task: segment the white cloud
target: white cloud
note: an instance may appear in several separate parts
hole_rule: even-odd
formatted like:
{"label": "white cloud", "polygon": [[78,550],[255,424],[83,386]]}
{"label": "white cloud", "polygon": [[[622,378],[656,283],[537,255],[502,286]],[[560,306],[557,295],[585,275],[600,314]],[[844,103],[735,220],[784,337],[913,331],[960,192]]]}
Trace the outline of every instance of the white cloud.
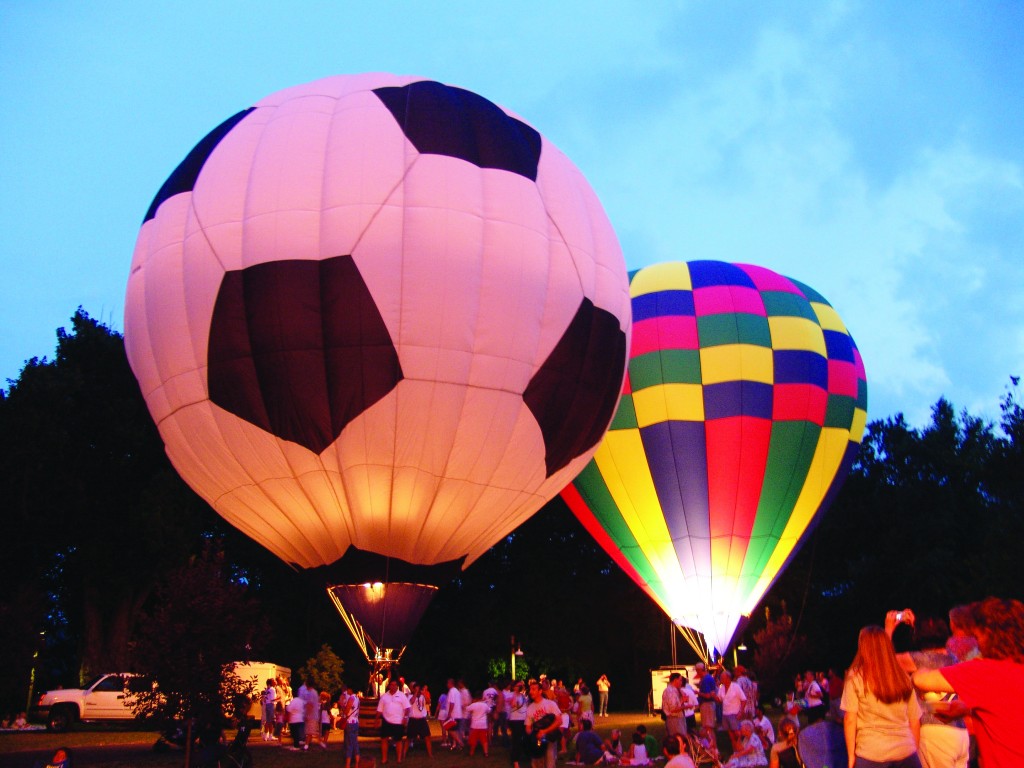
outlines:
{"label": "white cloud", "polygon": [[855,69],[857,51],[833,48],[838,16],[817,36],[768,25],[756,36],[756,44],[712,78],[675,89],[670,100],[621,120],[602,180],[604,199],[619,230],[630,267],[664,260],[709,258],[762,264],[814,286],[836,306],[857,339],[868,367],[873,417],[884,417],[901,409],[914,422],[925,420],[934,401],[945,394],[959,406],[988,401],[991,414],[1005,379],[1023,360],[1008,339],[1019,336],[1024,320],[1016,306],[1024,276],[1023,237],[994,239],[985,236],[990,224],[1012,230],[1024,209],[1021,168],[954,134],[937,144],[912,136],[895,158],[879,144],[888,166],[881,174],[844,103],[847,68]]}

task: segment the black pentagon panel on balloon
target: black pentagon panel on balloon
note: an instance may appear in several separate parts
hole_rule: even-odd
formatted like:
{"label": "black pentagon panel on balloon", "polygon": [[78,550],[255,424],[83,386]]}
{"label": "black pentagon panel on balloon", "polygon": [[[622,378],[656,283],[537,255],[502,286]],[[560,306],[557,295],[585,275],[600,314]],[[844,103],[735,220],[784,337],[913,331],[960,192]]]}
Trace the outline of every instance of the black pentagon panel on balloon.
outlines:
{"label": "black pentagon panel on balloon", "polygon": [[202,139],[188,154],[163,184],[151,204],[144,218],[143,224],[154,217],[159,206],[166,200],[175,195],[192,190],[203,166],[210,155],[223,138],[244,118],[256,108],[252,107],[237,113],[220,124]]}
{"label": "black pentagon panel on balloon", "polygon": [[571,322],[556,346],[529,383],[524,394],[524,401],[533,414],[542,432],[546,448],[545,460],[548,477],[597,444],[603,436],[619,400],[626,357],[626,335],[615,316],[584,298]]}
{"label": "black pentagon panel on balloon", "polygon": [[540,134],[530,126],[508,115],[492,102],[472,92],[433,81],[419,81],[405,86],[377,88],[373,91],[392,114],[406,136],[419,152],[454,157],[471,163],[479,167],[506,170],[536,181],[542,142]]}
{"label": "black pentagon panel on balloon", "polygon": [[295,442],[318,454],[336,440],[345,426],[394,389],[403,376],[396,349],[374,301],[350,255],[319,260],[278,260],[226,273],[216,299],[209,336],[208,383],[211,402],[282,439]]}

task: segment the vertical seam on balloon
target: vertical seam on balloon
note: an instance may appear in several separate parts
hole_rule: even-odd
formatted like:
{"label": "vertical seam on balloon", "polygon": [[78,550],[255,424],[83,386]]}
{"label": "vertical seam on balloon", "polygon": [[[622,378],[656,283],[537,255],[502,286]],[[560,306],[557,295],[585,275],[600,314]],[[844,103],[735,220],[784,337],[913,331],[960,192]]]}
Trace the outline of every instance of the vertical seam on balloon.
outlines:
{"label": "vertical seam on balloon", "polygon": [[[302,477],[294,471],[294,466],[288,455],[288,451],[284,449],[283,443],[289,442],[275,435],[273,439],[283,463],[289,470],[294,478],[294,484],[299,492],[306,500],[308,507],[303,516],[308,518],[309,513],[323,524],[323,519],[317,506],[310,497]],[[323,559],[317,542],[318,536],[309,537],[308,525],[301,526],[293,522],[292,525],[305,547],[307,561],[314,563]],[[249,170],[249,178],[247,184],[247,189],[251,185],[257,162],[251,162]],[[279,107],[274,107],[264,127],[276,118]],[[262,131],[254,152],[254,158],[264,135]],[[247,321],[246,326],[250,336],[250,349],[252,336],[251,329],[251,324]],[[243,215],[243,228],[249,219],[249,215]],[[246,202],[250,197],[246,193]],[[255,366],[255,354],[252,360]],[[261,403],[263,401],[261,385]],[[249,266],[243,263],[242,268]],[[315,457],[318,462],[320,457]]]}
{"label": "vertical seam on balloon", "polygon": [[[458,425],[455,436],[448,444],[441,474],[440,482],[436,484],[430,504],[430,510],[434,512],[434,507],[441,484],[448,478],[452,457],[459,435]],[[468,378],[462,390],[457,424],[462,423],[470,392],[473,373],[473,363],[476,351],[471,342]],[[488,231],[485,219],[481,216],[481,255],[478,278],[482,279],[485,269],[482,263],[486,256]],[[489,176],[481,167],[480,172],[476,174],[477,199],[481,207],[486,196],[484,187]],[[459,484],[463,488],[470,484],[476,491],[477,502],[486,492],[486,484],[482,482],[478,483],[460,479]],[[445,550],[457,534],[457,528],[453,528],[441,544],[441,551]],[[478,331],[481,313],[481,305],[478,299],[474,321],[474,331]],[[431,387],[432,401],[437,389],[437,383]],[[450,208],[446,207],[444,211],[447,217]],[[446,249],[450,246],[447,239],[444,244]],[[475,339],[479,336],[474,332],[471,338]],[[495,417],[492,411],[491,418]]]}
{"label": "vertical seam on balloon", "polygon": [[[408,123],[411,106],[412,84],[405,90],[406,108],[404,112],[404,123],[402,127],[402,142],[404,159],[413,156],[411,161],[406,160],[401,178],[396,183],[391,194],[401,189],[402,199],[400,222],[400,245],[398,285],[398,311],[396,352],[404,347],[406,262],[405,257],[407,245],[406,182],[417,161],[419,154],[408,137]],[[396,482],[399,469],[397,449],[398,445],[398,424],[399,402],[401,395],[400,387],[395,389],[394,408],[394,420],[395,428],[392,433],[392,451],[391,472],[386,536],[387,548],[391,548],[396,500]],[[430,518],[437,487],[435,484],[435,494],[424,513],[424,525]],[[424,530],[422,524],[413,547],[417,546],[421,540]]]}
{"label": "vertical seam on balloon", "polygon": [[[416,163],[415,155],[411,162],[406,162],[401,176],[383,198],[384,202],[378,205],[363,228],[354,240],[351,248],[353,260],[364,237],[398,191],[404,188],[407,177]],[[389,507],[386,540],[391,542],[391,517],[390,510],[394,503],[395,495],[395,482],[397,466],[397,428],[393,433],[390,469],[391,474],[388,509]],[[402,345],[404,264],[404,258],[399,256],[399,302],[396,337],[392,339],[397,353]],[[339,471],[342,485],[350,510],[358,508],[350,504],[349,483],[345,475],[345,469],[339,460]],[[397,418],[401,386],[394,389],[394,398],[383,398],[393,400],[393,422],[397,424]],[[405,217],[403,204],[401,218],[402,234],[400,252],[405,253]],[[407,158],[410,144],[403,131],[403,146]],[[336,450],[340,451],[340,447],[335,439]],[[355,530],[353,526],[352,532],[354,541]],[[368,493],[368,498],[372,498],[372,493]],[[364,89],[364,93],[373,89]],[[375,514],[375,507],[371,514]],[[368,484],[371,478],[367,477]]]}
{"label": "vertical seam on balloon", "polygon": [[[217,250],[208,236],[207,231],[199,212],[194,203],[194,199],[195,189],[192,190],[189,201],[189,210],[194,216],[196,222],[197,228],[206,244],[209,252],[214,258],[224,274],[226,275],[228,271],[227,266],[221,258]],[[244,206],[248,205],[249,196],[248,192],[253,182],[253,176],[256,164],[254,159],[259,147],[263,134],[263,130],[260,133],[260,138],[257,139],[253,148],[246,181],[246,190]],[[253,476],[251,472],[238,461],[234,459],[233,460],[241,474],[249,479],[249,486],[259,490],[259,492],[265,494],[261,483]],[[249,218],[246,208],[243,207],[242,215],[240,222],[239,241],[244,242],[245,236],[245,232]],[[224,497],[231,497],[235,496],[235,491],[227,491],[218,496],[210,505],[216,508],[216,504]],[[207,371],[206,383],[207,396],[209,396],[209,386],[208,379],[209,363],[208,361],[209,349],[208,346],[206,351],[207,357],[205,367]],[[293,540],[289,537],[288,542],[296,555],[301,554],[301,550],[296,547],[292,542]],[[251,352],[252,348],[251,341],[252,337],[250,325],[246,322],[246,329],[250,342],[249,346]],[[295,524],[292,522],[292,527],[299,535],[303,539],[310,543]],[[275,526],[269,524],[268,520],[264,516],[259,515],[260,519],[269,527],[276,530]],[[290,465],[282,450],[281,454],[285,464]],[[185,234],[183,231],[182,242],[182,247],[184,251],[185,239]],[[256,365],[254,357],[251,361],[255,371]],[[265,411],[266,409],[261,396],[261,405]],[[215,408],[219,407],[211,402],[210,405]],[[218,428],[218,437],[223,438]],[[263,122],[263,128],[265,130],[267,122]],[[252,509],[251,505],[245,504],[248,508]],[[243,503],[239,498],[239,503]],[[198,180],[195,186],[198,186]],[[236,489],[243,486],[237,486]],[[187,311],[185,316],[188,317]],[[240,265],[244,268],[244,264]],[[256,110],[252,112],[255,114]]]}
{"label": "vertical seam on balloon", "polygon": [[[327,449],[334,455],[337,481],[335,481],[331,471],[322,461],[322,453],[317,455],[317,459],[321,464],[328,486],[337,506],[337,517],[342,521],[349,541],[343,548],[339,547],[342,557],[356,540],[356,526],[352,518],[354,507],[349,489],[350,483],[346,475],[346,468],[343,463],[343,454],[341,448],[342,434],[338,434]],[[335,107],[330,116],[330,123],[327,134],[327,147],[330,147],[335,123],[342,105],[342,97],[335,97]],[[320,224],[320,255],[323,256],[324,226],[323,209],[322,205]],[[324,191],[327,186],[325,177],[331,164],[324,162],[321,192],[322,203]],[[350,256],[355,266],[355,256],[356,244],[352,244],[352,254],[328,254],[332,256]],[[361,94],[366,93],[368,89],[364,88],[353,93]],[[356,243],[365,232],[365,228],[358,236]],[[340,496],[337,487],[340,486]]]}

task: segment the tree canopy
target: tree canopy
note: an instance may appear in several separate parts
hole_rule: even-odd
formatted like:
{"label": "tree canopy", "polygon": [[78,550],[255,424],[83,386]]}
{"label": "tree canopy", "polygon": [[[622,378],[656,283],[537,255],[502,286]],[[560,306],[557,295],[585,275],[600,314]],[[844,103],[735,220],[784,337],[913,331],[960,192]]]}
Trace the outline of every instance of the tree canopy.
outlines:
{"label": "tree canopy", "polygon": [[[17,543],[0,562],[0,644],[12,666],[0,686],[0,704],[20,708],[33,663],[37,666],[38,687],[75,684],[84,672],[147,671],[161,645],[138,621],[142,616],[190,628],[198,647],[225,648],[243,639],[270,660],[297,669],[329,645],[338,649],[350,684],[365,685],[365,665],[317,580],[309,574],[295,571],[224,523],[181,481],[170,465],[126,360],[121,336],[79,310],[58,336],[55,358],[30,360],[0,398],[0,494]],[[769,592],[743,635],[752,655],[740,661],[773,666],[760,673],[781,680],[800,667],[844,667],[851,661],[859,627],[881,621],[886,609],[911,607],[920,615],[943,615],[953,605],[985,596],[1024,597],[1015,545],[1024,539],[1024,417],[1014,379],[1003,397],[1001,417],[993,423],[939,399],[926,426],[912,426],[900,413],[870,422],[857,462],[841,493]],[[522,646],[531,673],[591,681],[604,672],[614,681],[617,701],[639,707],[649,685],[648,669],[671,662],[669,620],[602,552],[558,498],[439,590],[411,642],[400,673],[439,686],[451,674],[479,685],[508,665],[513,634]],[[193,614],[225,615],[229,607],[240,609],[229,643],[215,622],[190,621]],[[186,582],[211,567],[217,575]]]}

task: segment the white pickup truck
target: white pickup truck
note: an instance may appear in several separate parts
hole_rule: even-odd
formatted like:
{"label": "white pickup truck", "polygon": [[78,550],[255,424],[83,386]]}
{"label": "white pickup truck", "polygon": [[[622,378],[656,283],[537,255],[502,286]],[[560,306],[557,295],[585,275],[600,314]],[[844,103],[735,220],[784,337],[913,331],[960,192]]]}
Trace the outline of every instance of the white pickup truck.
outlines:
{"label": "white pickup truck", "polygon": [[30,712],[30,720],[44,723],[50,731],[66,731],[74,722],[126,721],[133,719],[135,715],[132,707],[134,694],[148,690],[150,685],[146,678],[137,675],[122,673],[108,673],[97,676],[82,689],[55,689],[42,694]]}
{"label": "white pickup truck", "polygon": [[[96,677],[82,689],[55,689],[43,693],[28,715],[31,721],[45,724],[50,731],[64,732],[76,722],[124,722],[134,718],[133,701],[135,694],[150,690],[151,683],[147,677],[129,673],[106,673]],[[253,702],[249,714],[250,719],[260,720],[260,695],[269,677],[291,676],[290,668],[265,662],[234,662],[233,672],[244,681],[253,683]]]}

